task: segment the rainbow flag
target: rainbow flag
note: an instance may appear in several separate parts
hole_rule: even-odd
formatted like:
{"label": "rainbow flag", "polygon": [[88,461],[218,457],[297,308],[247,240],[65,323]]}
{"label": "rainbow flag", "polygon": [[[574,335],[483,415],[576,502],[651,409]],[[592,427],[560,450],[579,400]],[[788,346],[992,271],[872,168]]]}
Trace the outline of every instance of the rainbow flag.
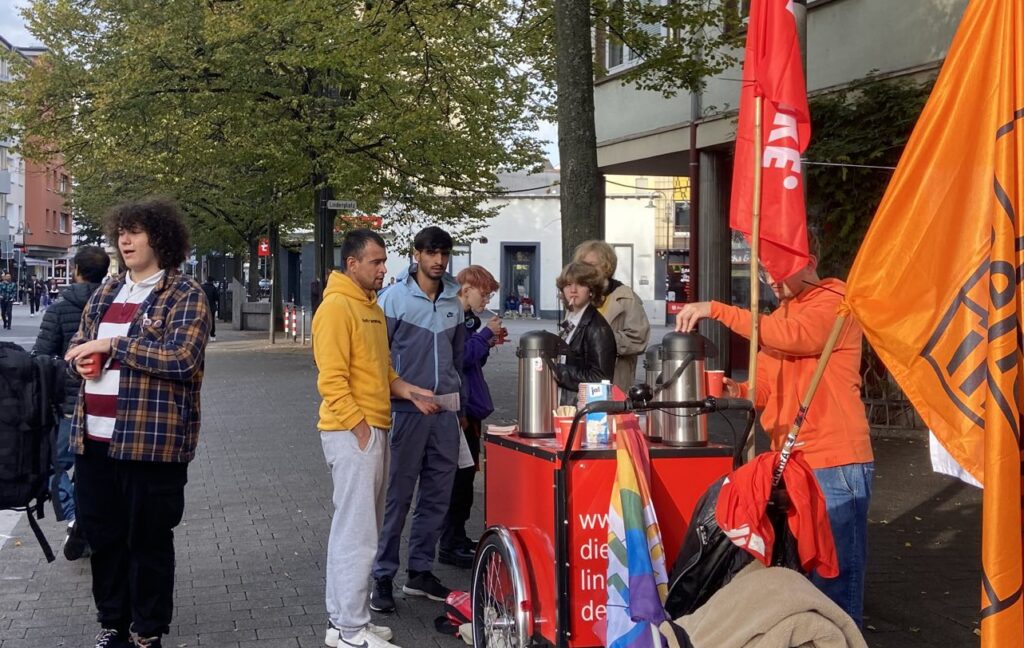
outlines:
{"label": "rainbow flag", "polygon": [[662,642],[658,627],[668,617],[664,609],[668,582],[663,545],[650,491],[650,469],[646,444],[635,418],[630,415],[623,425],[616,425],[616,477],[611,496],[608,520],[609,535],[608,544],[606,647],[611,648],[661,648]]}

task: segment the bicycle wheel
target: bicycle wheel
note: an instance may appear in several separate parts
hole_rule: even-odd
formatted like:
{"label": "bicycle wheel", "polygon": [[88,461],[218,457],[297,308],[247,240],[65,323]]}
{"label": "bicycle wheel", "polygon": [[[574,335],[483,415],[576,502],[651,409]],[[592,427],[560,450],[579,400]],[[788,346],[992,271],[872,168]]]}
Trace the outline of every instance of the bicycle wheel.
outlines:
{"label": "bicycle wheel", "polygon": [[473,632],[474,646],[478,648],[526,648],[532,644],[533,623],[528,576],[519,544],[510,530],[499,527],[493,527],[487,531],[479,546],[474,567],[472,586],[473,606]]}

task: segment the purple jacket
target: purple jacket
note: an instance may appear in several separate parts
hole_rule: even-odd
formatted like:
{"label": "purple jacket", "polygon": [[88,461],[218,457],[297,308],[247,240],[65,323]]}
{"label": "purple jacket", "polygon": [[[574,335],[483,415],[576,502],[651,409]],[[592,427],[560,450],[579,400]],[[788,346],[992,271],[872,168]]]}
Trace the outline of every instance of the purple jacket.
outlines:
{"label": "purple jacket", "polygon": [[481,320],[470,311],[466,311],[464,322],[466,328],[464,340],[463,369],[467,398],[463,406],[467,416],[482,421],[494,411],[493,401],[483,374],[483,367],[489,356],[490,342],[494,334],[490,329],[482,325]]}

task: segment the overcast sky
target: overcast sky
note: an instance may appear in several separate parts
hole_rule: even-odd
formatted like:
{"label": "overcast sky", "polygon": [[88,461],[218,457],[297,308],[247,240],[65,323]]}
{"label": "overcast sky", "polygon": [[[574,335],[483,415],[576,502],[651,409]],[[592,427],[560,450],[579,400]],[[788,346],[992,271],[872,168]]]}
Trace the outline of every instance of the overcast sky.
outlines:
{"label": "overcast sky", "polygon": [[15,46],[31,46],[39,44],[25,28],[19,9],[27,4],[27,0],[0,0],[0,35]]}
{"label": "overcast sky", "polygon": [[[0,35],[13,45],[20,46],[40,45],[26,29],[22,18],[18,10],[27,4],[27,0],[0,0]],[[557,135],[557,129],[555,125],[550,123],[541,123],[537,133],[538,137],[549,141],[545,146],[546,154],[553,165],[558,166]]]}

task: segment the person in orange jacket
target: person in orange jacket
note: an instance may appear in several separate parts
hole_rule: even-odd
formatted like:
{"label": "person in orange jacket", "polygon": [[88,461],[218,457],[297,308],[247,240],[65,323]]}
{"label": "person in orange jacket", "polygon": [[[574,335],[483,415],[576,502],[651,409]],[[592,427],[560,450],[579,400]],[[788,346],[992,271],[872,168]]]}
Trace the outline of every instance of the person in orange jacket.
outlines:
{"label": "person in orange jacket", "polygon": [[[841,569],[838,578],[824,579],[812,574],[815,584],[862,626],[863,599],[867,542],[867,518],[874,467],[868,424],[860,394],[862,331],[854,319],[848,319],[830,358],[795,445],[812,468],[824,494]],[[817,260],[813,250],[808,265],[784,281],[771,281],[771,287],[781,302],[777,311],[759,318],[759,347],[755,401],[763,428],[770,437],[773,451],[781,450],[831,331],[846,287],[839,279],[820,279],[817,273]],[[713,301],[686,304],[677,316],[676,331],[691,331],[702,318],[713,318],[749,340],[752,329],[752,316],[749,310]],[[747,384],[725,379],[728,396],[748,398]]]}

